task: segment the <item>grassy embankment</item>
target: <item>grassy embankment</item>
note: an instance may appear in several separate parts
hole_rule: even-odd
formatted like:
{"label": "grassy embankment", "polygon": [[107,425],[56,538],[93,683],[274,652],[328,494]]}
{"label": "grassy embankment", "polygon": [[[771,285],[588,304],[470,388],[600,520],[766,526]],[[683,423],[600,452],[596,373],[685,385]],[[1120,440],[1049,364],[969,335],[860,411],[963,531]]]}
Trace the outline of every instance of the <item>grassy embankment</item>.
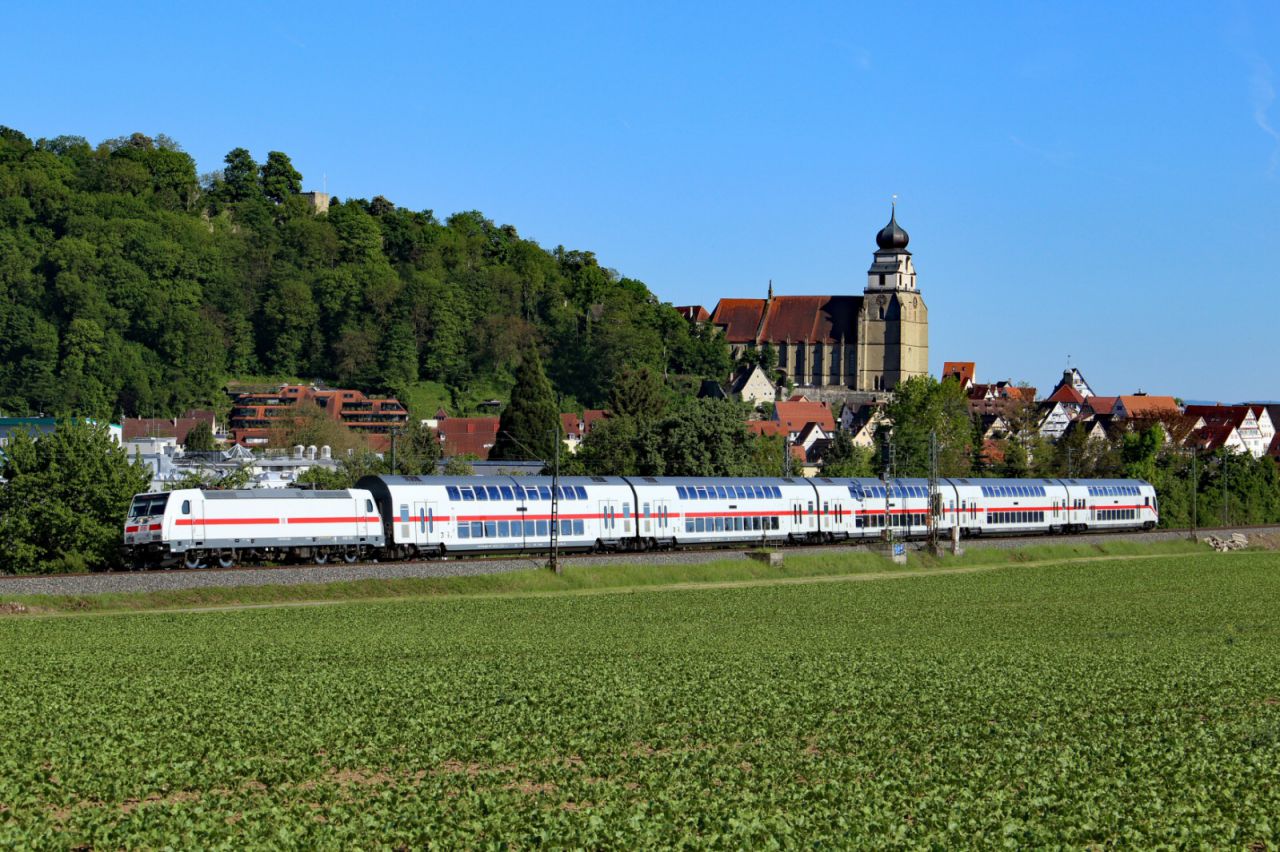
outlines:
{"label": "grassy embankment", "polygon": [[755,584],[850,579],[875,575],[903,576],[1031,563],[1049,563],[1098,558],[1136,558],[1205,552],[1205,546],[1183,541],[1148,543],[1117,541],[1100,544],[1041,545],[1015,549],[971,549],[960,557],[933,557],[923,553],[912,553],[906,566],[898,566],[874,552],[844,550],[804,555],[787,554],[782,567],[771,567],[761,562],[739,558],[692,564],[671,563],[581,566],[569,560],[560,576],[541,568],[463,577],[376,579],[309,584],[197,588],[156,592],[26,596],[4,595],[0,586],[0,601],[20,604],[31,614],[134,611],[200,607],[218,607],[458,596],[507,596],[618,592],[648,588],[719,584]]}

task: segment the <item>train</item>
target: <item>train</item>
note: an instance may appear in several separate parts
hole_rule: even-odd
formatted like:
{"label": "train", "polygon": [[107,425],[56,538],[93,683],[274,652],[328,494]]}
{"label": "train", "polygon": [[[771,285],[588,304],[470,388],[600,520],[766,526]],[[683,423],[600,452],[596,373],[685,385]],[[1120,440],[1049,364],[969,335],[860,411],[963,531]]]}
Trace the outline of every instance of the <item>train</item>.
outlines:
{"label": "train", "polygon": [[934,492],[926,479],[577,476],[439,476],[381,475],[362,477],[351,490],[178,490],[134,496],[124,526],[122,550],[131,567],[204,567],[281,562],[346,562],[545,552],[551,550],[605,552],[736,545],[769,545],[927,537],[935,525],[940,536],[973,536],[1151,529],[1159,522],[1156,490],[1144,480],[939,478]]}

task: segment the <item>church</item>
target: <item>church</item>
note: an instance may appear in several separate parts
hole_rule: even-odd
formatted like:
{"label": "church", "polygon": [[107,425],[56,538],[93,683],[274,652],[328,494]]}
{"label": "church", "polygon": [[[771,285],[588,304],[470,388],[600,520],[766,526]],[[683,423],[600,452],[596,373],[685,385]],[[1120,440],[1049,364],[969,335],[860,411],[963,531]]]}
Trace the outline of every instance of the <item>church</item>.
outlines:
{"label": "church", "polygon": [[766,299],[721,299],[707,320],[721,330],[736,359],[744,350],[770,344],[778,355],[778,370],[794,385],[832,391],[888,392],[910,377],[928,374],[928,311],[918,288],[907,232],[896,222],[896,207],[888,224],[876,234],[876,248],[862,295],[774,296],[771,283]]}

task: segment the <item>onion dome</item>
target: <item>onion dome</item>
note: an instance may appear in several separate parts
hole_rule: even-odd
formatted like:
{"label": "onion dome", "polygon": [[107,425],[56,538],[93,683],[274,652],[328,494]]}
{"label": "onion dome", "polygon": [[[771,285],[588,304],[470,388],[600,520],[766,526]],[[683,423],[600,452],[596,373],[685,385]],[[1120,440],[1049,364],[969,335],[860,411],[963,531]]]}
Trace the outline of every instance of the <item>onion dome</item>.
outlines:
{"label": "onion dome", "polygon": [[876,242],[881,251],[905,251],[909,241],[909,235],[896,221],[896,206],[894,207],[889,223],[876,234]]}

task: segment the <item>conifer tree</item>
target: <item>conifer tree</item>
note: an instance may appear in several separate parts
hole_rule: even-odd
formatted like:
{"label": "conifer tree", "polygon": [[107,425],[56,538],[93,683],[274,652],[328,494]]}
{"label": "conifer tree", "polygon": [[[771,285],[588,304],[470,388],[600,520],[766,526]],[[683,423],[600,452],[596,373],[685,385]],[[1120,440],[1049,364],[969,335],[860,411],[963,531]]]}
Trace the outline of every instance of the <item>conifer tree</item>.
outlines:
{"label": "conifer tree", "polygon": [[560,440],[560,421],[558,409],[552,389],[537,352],[531,349],[524,357],[516,371],[515,382],[510,402],[500,418],[499,433],[490,454],[491,459],[522,460],[532,459],[550,462],[555,453],[555,442]]}

